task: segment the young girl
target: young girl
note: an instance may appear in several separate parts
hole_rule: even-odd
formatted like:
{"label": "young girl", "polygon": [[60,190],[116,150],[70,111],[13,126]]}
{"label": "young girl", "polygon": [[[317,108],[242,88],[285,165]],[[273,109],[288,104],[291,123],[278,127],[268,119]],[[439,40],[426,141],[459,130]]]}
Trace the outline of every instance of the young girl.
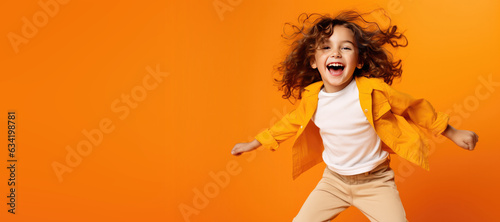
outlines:
{"label": "young girl", "polygon": [[[391,54],[382,46],[389,44],[394,48],[407,46],[406,37],[391,25],[385,30],[373,22],[368,22],[358,13],[350,11],[341,13],[333,18],[326,15],[311,21],[313,16],[306,16],[299,27],[293,26],[296,31],[293,36],[298,38],[293,42],[291,50],[278,69],[282,75],[280,89],[284,91],[283,99],[293,97],[301,100],[298,107],[286,115],[272,127],[258,134],[252,142],[236,144],[230,153],[237,155],[254,150],[261,145],[274,151],[278,148],[279,144],[295,135],[293,149],[293,179],[323,160],[327,165],[322,178],[305,202],[294,220],[296,222],[329,221],[350,206],[355,206],[372,221],[406,221],[406,216],[394,180],[394,173],[389,165],[389,154],[393,153],[428,170],[428,146],[423,131],[428,131],[436,135],[442,134],[464,149],[473,150],[479,138],[474,132],[456,129],[448,124],[449,117],[445,113],[436,112],[426,100],[413,98],[390,87],[393,79],[402,73],[401,60],[393,62]],[[400,44],[397,40],[405,40],[405,44]],[[311,27],[306,27],[308,22],[312,22]]]}

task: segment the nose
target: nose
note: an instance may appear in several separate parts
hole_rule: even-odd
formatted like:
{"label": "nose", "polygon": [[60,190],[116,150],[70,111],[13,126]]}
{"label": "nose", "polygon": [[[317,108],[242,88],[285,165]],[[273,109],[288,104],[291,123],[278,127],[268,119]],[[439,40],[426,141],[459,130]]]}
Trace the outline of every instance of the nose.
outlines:
{"label": "nose", "polygon": [[341,55],[339,51],[337,50],[333,50],[331,56],[332,57],[337,58],[341,58]]}

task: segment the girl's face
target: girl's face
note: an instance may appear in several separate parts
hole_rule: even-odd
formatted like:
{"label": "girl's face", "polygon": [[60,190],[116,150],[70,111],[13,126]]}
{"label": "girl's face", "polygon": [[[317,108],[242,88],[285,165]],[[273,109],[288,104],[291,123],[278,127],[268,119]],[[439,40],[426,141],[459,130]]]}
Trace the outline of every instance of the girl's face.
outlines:
{"label": "girl's face", "polygon": [[311,61],[311,66],[314,70],[317,68],[322,78],[325,90],[328,93],[336,92],[341,90],[347,86],[353,78],[353,74],[356,68],[362,68],[362,64],[358,63],[358,51],[354,37],[354,33],[349,29],[341,25],[338,25],[334,27],[333,33],[324,43],[320,44],[315,53],[315,57],[313,61]]}

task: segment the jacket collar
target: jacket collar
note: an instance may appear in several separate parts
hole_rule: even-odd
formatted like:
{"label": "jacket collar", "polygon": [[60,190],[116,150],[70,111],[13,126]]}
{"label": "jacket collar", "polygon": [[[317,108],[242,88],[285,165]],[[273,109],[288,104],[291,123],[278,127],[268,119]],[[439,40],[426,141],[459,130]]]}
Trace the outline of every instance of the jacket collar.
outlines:
{"label": "jacket collar", "polygon": [[[371,94],[372,90],[375,89],[381,90],[381,88],[380,84],[374,84],[374,81],[370,81],[375,78],[359,77],[355,77],[355,79],[358,89],[360,93],[364,93]],[[318,81],[307,86],[302,97],[305,98],[316,95],[316,97],[323,86],[323,81]]]}

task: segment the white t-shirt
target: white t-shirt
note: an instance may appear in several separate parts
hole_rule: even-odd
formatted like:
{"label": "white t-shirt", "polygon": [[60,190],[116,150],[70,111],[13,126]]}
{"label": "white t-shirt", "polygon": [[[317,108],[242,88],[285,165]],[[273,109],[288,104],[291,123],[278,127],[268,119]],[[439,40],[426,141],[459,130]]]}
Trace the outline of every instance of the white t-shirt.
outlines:
{"label": "white t-shirt", "polygon": [[368,172],[386,160],[389,154],[385,151],[381,150],[381,141],[366,117],[362,110],[359,99],[359,92],[354,78],[345,88],[340,91],[332,93],[325,92],[323,87],[319,93],[317,109],[311,120],[319,127],[324,146],[324,150],[322,156],[324,161],[330,169],[342,175],[353,175]]}

